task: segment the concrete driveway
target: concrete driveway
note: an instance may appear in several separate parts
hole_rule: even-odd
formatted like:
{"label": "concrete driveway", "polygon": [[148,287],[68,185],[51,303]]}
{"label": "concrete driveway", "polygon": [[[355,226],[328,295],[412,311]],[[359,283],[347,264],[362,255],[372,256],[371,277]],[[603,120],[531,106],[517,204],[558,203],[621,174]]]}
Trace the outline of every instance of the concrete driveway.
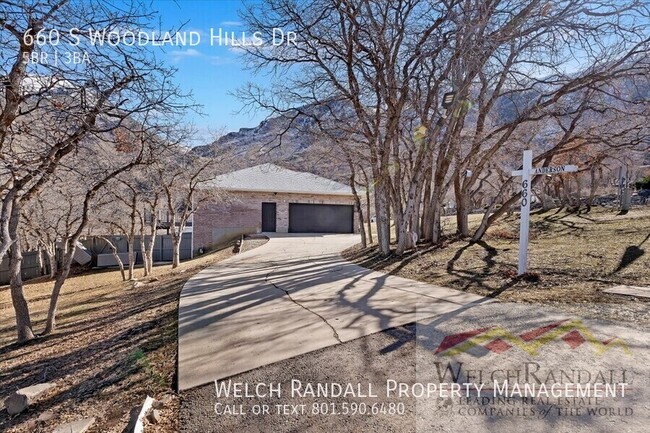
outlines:
{"label": "concrete driveway", "polygon": [[[493,302],[478,304],[357,339],[261,367],[228,379],[251,388],[253,396],[217,395],[214,384],[194,388],[181,393],[180,429],[181,433],[236,432],[258,433],[279,432],[432,433],[476,432],[533,433],[647,433],[650,420],[650,353],[648,328],[578,317],[547,306]],[[292,389],[296,380],[305,386],[331,383],[361,385],[361,391],[345,396],[294,394]],[[270,383],[279,384],[281,395],[255,394],[256,385]],[[605,388],[608,384],[617,390],[616,395],[599,395],[595,387]],[[405,394],[388,391],[389,382],[405,385]],[[451,386],[470,385],[457,396],[448,392]],[[594,386],[594,391],[578,395],[578,387]],[[512,393],[497,390],[507,379]],[[254,412],[256,407],[269,407],[269,413]],[[551,391],[548,395],[538,387],[543,383]],[[527,395],[526,387],[533,387],[535,396]],[[432,384],[435,388],[431,396],[425,392]],[[367,410],[346,410],[353,406]],[[400,405],[404,410],[389,412]],[[523,393],[514,392],[515,384]],[[622,393],[622,382],[628,384]],[[227,414],[225,408],[236,408]],[[371,385],[374,395],[368,394]]]}
{"label": "concrete driveway", "polygon": [[358,235],[306,235],[272,234],[267,244],[222,262],[201,272],[190,279],[181,291],[179,310],[178,387],[184,390],[323,348],[415,321],[416,308],[419,317],[429,317],[464,309],[489,301],[475,295],[372,271],[347,262],[338,253],[359,241]]}

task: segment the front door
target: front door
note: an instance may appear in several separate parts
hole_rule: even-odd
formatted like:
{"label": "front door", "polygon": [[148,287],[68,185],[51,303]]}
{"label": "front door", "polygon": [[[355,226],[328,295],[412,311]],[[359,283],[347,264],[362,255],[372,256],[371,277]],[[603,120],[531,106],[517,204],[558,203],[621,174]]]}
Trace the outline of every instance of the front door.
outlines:
{"label": "front door", "polygon": [[262,203],[262,232],[276,232],[276,203]]}

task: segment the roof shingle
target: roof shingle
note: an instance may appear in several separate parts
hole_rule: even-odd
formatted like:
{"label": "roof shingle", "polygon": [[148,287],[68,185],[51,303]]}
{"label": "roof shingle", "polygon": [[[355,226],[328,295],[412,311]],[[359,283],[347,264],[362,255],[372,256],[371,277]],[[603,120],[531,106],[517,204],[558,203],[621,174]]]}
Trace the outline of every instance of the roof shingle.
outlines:
{"label": "roof shingle", "polygon": [[244,191],[290,193],[299,193],[329,195],[353,195],[350,187],[341,183],[310,173],[293,171],[276,165],[267,163],[218,176],[210,182],[209,186],[231,191]]}

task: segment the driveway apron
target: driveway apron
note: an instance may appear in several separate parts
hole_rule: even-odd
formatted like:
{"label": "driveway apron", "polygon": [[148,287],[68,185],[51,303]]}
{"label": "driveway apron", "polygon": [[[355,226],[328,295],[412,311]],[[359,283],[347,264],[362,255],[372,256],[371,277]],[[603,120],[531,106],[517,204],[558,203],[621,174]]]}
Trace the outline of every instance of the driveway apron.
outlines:
{"label": "driveway apron", "polygon": [[344,260],[340,255],[341,251],[357,243],[358,235],[286,234],[271,234],[269,242],[263,246],[228,259],[197,274],[187,282],[181,293],[179,309],[178,385],[181,391],[299,355],[415,321],[417,312],[419,318],[444,314],[489,301],[479,296],[368,270]]}

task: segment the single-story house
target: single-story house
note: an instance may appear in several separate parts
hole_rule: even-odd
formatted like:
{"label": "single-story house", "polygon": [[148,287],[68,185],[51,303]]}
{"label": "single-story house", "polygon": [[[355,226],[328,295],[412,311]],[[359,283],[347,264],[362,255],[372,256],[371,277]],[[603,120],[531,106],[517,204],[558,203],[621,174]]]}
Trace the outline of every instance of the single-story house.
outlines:
{"label": "single-story house", "polygon": [[220,198],[202,204],[194,216],[194,249],[208,249],[213,246],[226,242],[239,235],[264,232],[297,233],[358,233],[357,216],[354,207],[354,197],[350,186],[310,173],[293,171],[273,164],[264,164],[218,176],[206,186],[221,191]]}

